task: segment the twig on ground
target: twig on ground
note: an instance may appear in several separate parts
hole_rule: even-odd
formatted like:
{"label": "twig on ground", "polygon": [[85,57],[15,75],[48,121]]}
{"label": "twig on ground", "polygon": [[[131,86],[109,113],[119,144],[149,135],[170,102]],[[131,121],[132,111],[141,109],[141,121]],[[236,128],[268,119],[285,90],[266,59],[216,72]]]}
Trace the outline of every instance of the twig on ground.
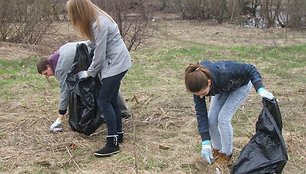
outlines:
{"label": "twig on ground", "polygon": [[130,100],[133,101],[135,100],[137,105],[138,103],[139,105],[139,102],[136,96],[134,95],[132,99]]}
{"label": "twig on ground", "polygon": [[101,131],[97,131],[93,133],[90,135],[88,136],[91,137],[101,133],[102,132],[106,132],[106,129],[102,129]]}
{"label": "twig on ground", "polygon": [[151,100],[153,98],[149,98],[143,105],[147,105]]}
{"label": "twig on ground", "polygon": [[254,121],[252,121],[246,114],[246,117],[252,125],[254,127],[256,127],[254,123]]}
{"label": "twig on ground", "polygon": [[74,158],[70,152],[68,147],[66,145],[66,149],[71,159],[81,172],[84,173],[84,172],[76,162],[74,159]]}
{"label": "twig on ground", "polygon": [[15,165],[17,163],[15,162],[14,162],[8,171],[11,171]]}
{"label": "twig on ground", "polygon": [[153,119],[156,114],[156,112],[154,112],[154,113],[149,116],[149,117],[144,120],[144,122],[149,122]]}
{"label": "twig on ground", "polygon": [[158,108],[161,110],[163,115],[166,115],[164,109],[163,108],[159,106]]}
{"label": "twig on ground", "polygon": [[10,156],[6,156],[8,157],[3,157],[2,160],[6,160],[12,157]]}
{"label": "twig on ground", "polygon": [[138,161],[137,157],[137,153],[136,142],[137,141],[136,138],[137,138],[136,135],[136,127],[135,118],[135,114],[132,114],[132,118],[133,130],[133,137],[134,153],[134,160],[135,158],[134,163],[135,169],[135,173],[138,174],[138,166],[137,161]]}

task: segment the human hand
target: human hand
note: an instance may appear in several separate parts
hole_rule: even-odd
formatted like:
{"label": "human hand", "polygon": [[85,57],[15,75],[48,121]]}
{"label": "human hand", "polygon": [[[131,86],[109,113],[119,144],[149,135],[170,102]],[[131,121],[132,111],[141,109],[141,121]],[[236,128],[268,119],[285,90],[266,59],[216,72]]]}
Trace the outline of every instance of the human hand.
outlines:
{"label": "human hand", "polygon": [[272,100],[274,97],[272,93],[267,91],[264,87],[262,87],[257,90],[259,91],[257,91],[262,98],[266,98],[270,100]]}
{"label": "human hand", "polygon": [[210,140],[204,140],[206,141],[202,141],[202,147],[201,154],[202,158],[208,162],[210,164],[212,164],[213,160],[214,160],[213,157],[212,151],[211,144]]}
{"label": "human hand", "polygon": [[81,71],[77,73],[79,74],[78,75],[79,79],[82,79],[90,77],[89,76],[87,71]]}
{"label": "human hand", "polygon": [[61,127],[62,123],[62,120],[58,118],[57,118],[50,127],[50,131],[55,132],[59,132],[63,131],[63,128]]}

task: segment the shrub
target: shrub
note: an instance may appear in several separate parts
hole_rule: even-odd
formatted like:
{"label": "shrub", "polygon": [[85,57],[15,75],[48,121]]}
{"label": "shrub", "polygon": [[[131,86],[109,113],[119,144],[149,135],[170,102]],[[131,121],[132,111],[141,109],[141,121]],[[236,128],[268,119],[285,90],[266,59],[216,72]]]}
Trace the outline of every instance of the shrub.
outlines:
{"label": "shrub", "polygon": [[42,39],[50,27],[53,21],[53,17],[54,13],[50,7],[54,6],[55,1],[49,0],[44,0],[44,4],[39,0],[9,0],[11,1],[4,0],[0,0],[0,10],[1,8],[0,15],[0,41],[19,43],[24,43],[35,44]]}

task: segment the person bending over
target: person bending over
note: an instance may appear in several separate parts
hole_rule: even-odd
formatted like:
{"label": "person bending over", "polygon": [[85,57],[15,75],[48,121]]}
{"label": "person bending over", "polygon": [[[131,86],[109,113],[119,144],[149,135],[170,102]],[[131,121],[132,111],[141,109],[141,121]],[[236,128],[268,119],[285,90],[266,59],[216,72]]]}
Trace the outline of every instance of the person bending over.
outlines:
{"label": "person bending over", "polygon": [[[274,98],[272,94],[266,90],[263,84],[261,76],[257,69],[253,65],[249,64],[240,63],[232,61],[216,61],[218,62],[202,61],[204,62],[189,65],[185,70],[185,86],[187,90],[193,94],[199,134],[201,135],[202,143],[201,157],[210,164],[212,164],[215,158],[216,163],[224,166],[228,164],[233,152],[233,128],[231,122],[233,116],[238,109],[245,100],[249,93],[252,85],[260,96],[271,100]],[[205,97],[211,97],[210,106],[207,112],[207,109]]]}
{"label": "person bending over", "polygon": [[[47,58],[45,57],[41,58],[37,64],[37,72],[47,77],[54,76],[59,81],[60,85],[59,108],[59,113],[58,118],[54,121],[50,127],[50,131],[62,131],[62,125],[67,109],[69,102],[69,93],[68,88],[66,82],[67,75],[73,63],[75,57],[77,44],[81,44],[82,43],[86,44],[89,51],[89,53],[92,49],[90,45],[90,42],[86,41],[81,41],[77,42],[70,42],[63,45],[55,52]],[[121,110],[122,116],[126,118],[130,116],[130,112],[123,98],[119,92],[118,99],[118,103]]]}

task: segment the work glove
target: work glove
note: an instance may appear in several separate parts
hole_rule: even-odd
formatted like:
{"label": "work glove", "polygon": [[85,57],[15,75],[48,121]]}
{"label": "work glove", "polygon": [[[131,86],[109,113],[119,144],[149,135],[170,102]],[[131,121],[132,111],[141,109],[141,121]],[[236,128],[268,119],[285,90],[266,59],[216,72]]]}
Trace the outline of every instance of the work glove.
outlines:
{"label": "work glove", "polygon": [[81,71],[79,72],[78,73],[78,78],[81,79],[88,78],[89,76],[87,71]]}
{"label": "work glove", "polygon": [[210,164],[212,164],[213,160],[214,160],[213,157],[211,144],[210,140],[204,140],[206,141],[202,141],[202,147],[201,154],[202,158],[208,162]]}
{"label": "work glove", "polygon": [[264,87],[260,87],[262,88],[259,88],[257,92],[258,92],[259,95],[263,98],[268,98],[266,99],[272,100],[274,97],[272,93],[267,91]]}
{"label": "work glove", "polygon": [[57,118],[50,127],[50,131],[55,132],[59,132],[63,131],[63,128],[61,127],[62,123],[62,120],[58,119],[60,118]]}

